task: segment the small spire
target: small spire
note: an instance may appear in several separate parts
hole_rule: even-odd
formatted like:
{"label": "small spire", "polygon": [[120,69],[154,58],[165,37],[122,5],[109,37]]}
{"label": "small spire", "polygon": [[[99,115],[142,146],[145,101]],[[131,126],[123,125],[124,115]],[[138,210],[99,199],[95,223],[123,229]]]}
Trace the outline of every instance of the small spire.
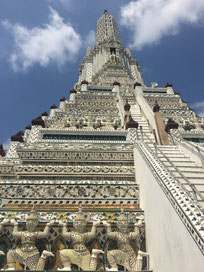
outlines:
{"label": "small spire", "polygon": [[66,101],[66,98],[63,96],[60,100],[60,102],[62,102]]}
{"label": "small spire", "polygon": [[54,103],[51,107],[50,105],[50,109],[56,109],[57,107]]}
{"label": "small spire", "polygon": [[85,84],[88,85],[88,81],[84,80],[81,82],[81,85]]}
{"label": "small spire", "polygon": [[11,136],[11,141],[20,142],[24,142],[24,141],[22,136],[24,135],[23,131],[19,131],[16,135]]}
{"label": "small spire", "polygon": [[48,113],[47,112],[43,112],[41,116],[48,116]]}
{"label": "small spire", "polygon": [[78,92],[73,88],[74,89],[70,90],[70,94],[74,94],[72,93],[76,94]]}
{"label": "small spire", "polygon": [[32,120],[31,122],[32,126],[38,125],[43,127],[44,128],[45,128],[45,124],[42,118],[41,117],[40,115],[38,118],[37,116],[37,118]]}
{"label": "small spire", "polygon": [[168,82],[167,82],[165,86],[167,89],[167,87],[171,87],[172,89],[173,85],[174,84],[172,84]]}
{"label": "small spire", "polygon": [[31,126],[29,124],[27,127],[26,125],[26,130],[31,130]]}

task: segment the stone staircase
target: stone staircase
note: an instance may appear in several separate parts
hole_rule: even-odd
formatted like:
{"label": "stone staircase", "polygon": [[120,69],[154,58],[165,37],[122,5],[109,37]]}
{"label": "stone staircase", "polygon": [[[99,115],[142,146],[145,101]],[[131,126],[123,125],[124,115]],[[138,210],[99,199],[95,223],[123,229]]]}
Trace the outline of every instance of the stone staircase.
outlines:
{"label": "stone staircase", "polygon": [[204,208],[204,169],[195,162],[193,161],[176,146],[158,146],[157,151],[158,158],[163,162],[166,167],[172,174],[194,198],[196,198],[202,207]]}
{"label": "stone staircase", "polygon": [[140,110],[139,105],[135,104],[133,104],[130,109],[131,115],[134,121],[138,122],[139,126],[138,127],[138,135],[140,140],[142,137],[142,131],[143,133],[143,138],[144,142],[152,146],[152,142],[155,142],[155,139],[153,134],[150,130],[150,128],[146,120],[142,115]]}
{"label": "stone staircase", "polygon": [[[148,145],[151,149],[157,152],[157,155],[161,162],[165,165],[167,169],[182,185],[189,193],[192,197],[196,199],[204,209],[204,169],[200,166],[187,155],[180,150],[178,146],[163,146],[157,145],[155,150],[155,139],[153,134],[150,129],[150,127],[147,121],[140,111],[139,105],[133,103],[130,110],[133,120],[137,121],[139,125],[138,132],[139,140],[142,140],[142,133],[143,135],[143,139],[144,143]],[[141,132],[140,126],[142,126],[142,130]]]}
{"label": "stone staircase", "polygon": [[[139,126],[138,131],[139,140],[142,140],[142,133],[143,135],[143,142],[149,146],[152,150],[156,151],[159,159],[164,165],[167,169],[182,185],[189,193],[192,197],[196,199],[204,209],[204,169],[200,166],[187,155],[180,150],[178,146],[168,146],[154,145],[155,141],[154,135],[151,131],[147,121],[143,115],[142,115],[138,104],[132,104],[130,110],[133,120],[138,122]],[[141,132],[140,126],[142,126],[142,130]]]}

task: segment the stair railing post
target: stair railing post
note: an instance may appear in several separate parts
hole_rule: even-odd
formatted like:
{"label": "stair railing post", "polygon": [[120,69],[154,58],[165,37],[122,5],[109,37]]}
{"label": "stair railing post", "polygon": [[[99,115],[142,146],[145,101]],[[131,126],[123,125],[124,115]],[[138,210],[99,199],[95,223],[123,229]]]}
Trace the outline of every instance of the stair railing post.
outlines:
{"label": "stair railing post", "polygon": [[158,148],[156,143],[154,143],[155,153],[158,158]]}
{"label": "stair railing post", "polygon": [[136,127],[136,136],[137,142],[139,139],[138,129]]}
{"label": "stair railing post", "polygon": [[142,141],[144,141],[143,134],[142,126],[138,127],[140,128],[141,138]]}

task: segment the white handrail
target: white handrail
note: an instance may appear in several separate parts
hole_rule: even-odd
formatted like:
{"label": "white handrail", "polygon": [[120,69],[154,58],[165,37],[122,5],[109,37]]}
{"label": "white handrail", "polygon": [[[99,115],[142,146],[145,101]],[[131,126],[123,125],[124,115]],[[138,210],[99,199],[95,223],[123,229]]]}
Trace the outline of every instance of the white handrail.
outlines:
{"label": "white handrail", "polygon": [[142,95],[141,93],[137,93],[135,92],[137,102],[139,105],[143,114],[144,114],[144,116],[147,120],[152,128],[153,129],[155,130],[158,141],[160,141],[156,124],[154,114],[152,110],[149,105],[145,99]]}
{"label": "white handrail", "polygon": [[117,92],[118,103],[119,109],[119,113],[121,117],[121,127],[125,126],[124,125],[124,119],[125,115],[124,108],[124,104],[123,99],[119,92]]}

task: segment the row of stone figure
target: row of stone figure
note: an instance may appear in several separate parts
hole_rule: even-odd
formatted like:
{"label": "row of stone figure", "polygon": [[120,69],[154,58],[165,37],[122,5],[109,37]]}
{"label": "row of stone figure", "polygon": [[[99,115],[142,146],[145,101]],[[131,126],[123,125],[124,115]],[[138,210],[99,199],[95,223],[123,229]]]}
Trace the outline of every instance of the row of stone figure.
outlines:
{"label": "row of stone figure", "polygon": [[[44,250],[40,256],[39,252],[36,246],[36,240],[48,237],[50,228],[54,223],[54,221],[48,222],[43,232],[36,232],[35,229],[39,223],[37,213],[32,209],[26,220],[26,231],[18,231],[18,223],[12,219],[11,222],[14,226],[13,233],[13,237],[21,240],[21,247],[19,248],[10,249],[7,254],[7,270],[16,270],[16,261],[25,266],[24,269],[35,270],[44,270],[45,263],[47,258],[54,255],[52,252]],[[100,221],[94,221],[90,232],[85,232],[87,221],[85,216],[80,208],[73,221],[74,231],[67,232],[67,228],[66,223],[61,222],[59,223],[63,228],[62,234],[64,238],[71,242],[72,242],[72,249],[66,249],[60,250],[60,255],[63,266],[63,268],[58,268],[58,270],[62,270],[71,271],[71,264],[77,265],[79,269],[93,271],[97,269],[97,255],[105,253],[101,250],[97,249],[92,249],[91,255],[85,244],[96,236],[96,227],[100,225]],[[118,265],[124,266],[124,269],[130,271],[138,271],[142,270],[142,262],[143,256],[147,256],[147,253],[140,251],[139,250],[137,255],[130,244],[130,240],[138,238],[140,234],[139,228],[142,222],[135,224],[134,232],[128,232],[128,219],[122,210],[119,216],[116,224],[119,231],[113,232],[111,230],[111,225],[105,221],[103,223],[107,230],[107,236],[111,239],[116,240],[118,245],[118,249],[107,251],[107,257],[110,267],[111,268],[106,267],[106,270],[113,271],[118,271]],[[0,231],[4,224],[8,224],[9,220],[5,220],[0,223]],[[4,255],[4,252],[0,251],[0,255]]]}

